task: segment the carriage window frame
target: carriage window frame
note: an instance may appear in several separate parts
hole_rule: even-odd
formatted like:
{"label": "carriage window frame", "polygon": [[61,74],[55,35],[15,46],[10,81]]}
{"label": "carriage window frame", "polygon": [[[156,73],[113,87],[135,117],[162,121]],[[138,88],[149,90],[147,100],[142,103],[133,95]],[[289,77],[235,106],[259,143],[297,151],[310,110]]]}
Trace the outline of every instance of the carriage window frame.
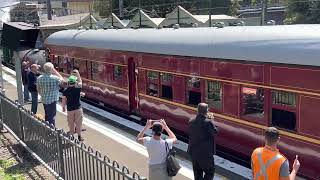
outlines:
{"label": "carriage window frame", "polygon": [[[79,62],[79,68],[78,70],[81,77],[81,78],[88,79],[90,77],[88,66],[88,62],[91,62],[87,60],[78,59],[77,61]],[[80,65],[85,65],[85,69],[83,66]],[[86,70],[87,71],[82,71],[82,70]],[[85,64],[82,64],[83,63]],[[81,67],[83,68],[80,68]]]}
{"label": "carriage window frame", "polygon": [[[265,93],[265,89],[263,88],[258,87],[242,86],[241,89],[241,115],[245,117],[252,118],[253,118],[256,120],[263,120],[265,117],[265,110],[266,104]],[[250,108],[248,104],[251,102],[248,102],[250,97],[253,102],[251,103],[254,104]],[[262,106],[263,107],[258,107],[258,106]],[[247,112],[251,110],[251,112]]]}
{"label": "carriage window frame", "polygon": [[91,61],[91,79],[95,81],[100,81],[101,78],[100,77],[101,71],[99,71],[99,66],[103,65],[102,64],[98,62]]}
{"label": "carriage window frame", "polygon": [[57,69],[59,64],[58,63],[58,56],[56,55],[52,55],[52,62],[54,66],[54,68],[56,68]]}
{"label": "carriage window frame", "polygon": [[160,78],[160,73],[156,71],[147,71],[146,74],[146,91],[147,95],[155,97],[160,97]]}
{"label": "carriage window frame", "polygon": [[159,76],[160,76],[159,72],[155,71],[147,71],[147,80],[150,81],[158,81],[159,80]]}
{"label": "carriage window frame", "polygon": [[297,97],[296,93],[289,92],[283,91],[272,90],[271,92],[272,104],[273,105],[285,106],[287,107],[296,108],[296,104],[297,98],[295,97]]}
{"label": "carriage window frame", "polygon": [[[289,92],[287,91],[271,90],[271,114],[270,119],[271,125],[277,127],[281,129],[292,131],[297,131],[298,119],[297,109],[298,95],[297,93]],[[279,118],[279,116],[284,116],[286,121],[282,120],[284,118],[282,117]]]}
{"label": "carriage window frame", "polygon": [[[206,80],[206,85],[205,89],[206,93],[206,98],[205,100],[209,107],[210,108],[218,110],[222,110],[223,100],[223,83],[219,81],[216,81]],[[208,84],[213,84],[212,86]],[[216,100],[215,99],[214,101],[215,97],[217,97]]]}
{"label": "carriage window frame", "polygon": [[[195,76],[188,76],[190,77],[186,77],[186,95],[185,93],[186,100],[186,104],[189,106],[193,107],[197,107],[198,104],[202,102],[202,99],[203,95],[201,89],[201,83],[202,83],[201,79]],[[190,96],[192,95],[194,97],[200,96],[199,99],[191,98]]]}
{"label": "carriage window frame", "polygon": [[115,81],[119,81],[123,79],[123,67],[119,65],[114,65],[113,68],[113,78]]}
{"label": "carriage window frame", "polygon": [[67,74],[70,74],[73,69],[72,68],[71,62],[71,58],[64,56],[62,62],[63,60],[63,72]]}
{"label": "carriage window frame", "polygon": [[187,80],[186,87],[187,85],[188,89],[196,89],[200,90],[201,86],[201,79],[197,77],[193,76],[192,77],[188,77]]}
{"label": "carriage window frame", "polygon": [[74,58],[76,59],[73,59],[73,69],[77,69],[79,72],[80,68],[80,61],[82,60],[78,59]]}
{"label": "carriage window frame", "polygon": [[58,72],[63,72],[64,68],[63,60],[63,56],[57,56],[58,60],[58,67],[57,65],[58,69]]}
{"label": "carriage window frame", "polygon": [[162,72],[159,74],[160,78],[160,88],[161,86],[160,93],[160,97],[163,99],[169,100],[173,100],[173,87],[172,83],[173,75],[169,73],[164,73]]}

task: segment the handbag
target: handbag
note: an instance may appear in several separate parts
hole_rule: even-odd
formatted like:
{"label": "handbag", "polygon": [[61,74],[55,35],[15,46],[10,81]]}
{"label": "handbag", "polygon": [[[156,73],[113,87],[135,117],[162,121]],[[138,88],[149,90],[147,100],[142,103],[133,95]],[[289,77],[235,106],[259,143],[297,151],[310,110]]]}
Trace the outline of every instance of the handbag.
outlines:
{"label": "handbag", "polygon": [[166,150],[167,154],[166,159],[167,170],[168,176],[172,177],[177,175],[177,174],[181,167],[179,163],[175,157],[175,151],[173,149],[169,149],[168,143],[165,140]]}

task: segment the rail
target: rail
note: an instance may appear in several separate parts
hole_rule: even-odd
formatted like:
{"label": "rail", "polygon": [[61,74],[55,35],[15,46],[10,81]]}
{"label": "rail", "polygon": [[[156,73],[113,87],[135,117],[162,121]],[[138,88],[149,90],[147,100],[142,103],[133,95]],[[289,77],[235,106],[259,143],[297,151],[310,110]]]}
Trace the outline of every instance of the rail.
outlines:
{"label": "rail", "polygon": [[38,160],[58,179],[72,180],[77,179],[89,180],[93,179],[102,180],[146,180],[146,178],[142,177],[136,172],[131,172],[127,166],[120,166],[118,162],[110,159],[107,155],[104,156],[99,152],[79,141],[66,133],[62,129],[57,129],[45,123],[40,119],[36,117],[28,110],[22,106],[6,97],[4,94],[0,93],[0,128],[6,128],[26,149],[28,151]]}

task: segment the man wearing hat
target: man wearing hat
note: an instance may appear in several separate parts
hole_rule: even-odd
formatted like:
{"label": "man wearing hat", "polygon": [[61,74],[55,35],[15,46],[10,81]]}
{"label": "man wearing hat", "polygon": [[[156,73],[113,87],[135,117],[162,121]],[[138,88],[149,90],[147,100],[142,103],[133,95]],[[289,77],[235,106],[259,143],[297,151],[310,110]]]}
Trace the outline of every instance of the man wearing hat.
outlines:
{"label": "man wearing hat", "polygon": [[65,105],[67,105],[67,112],[68,125],[70,130],[70,134],[72,135],[76,132],[78,135],[79,142],[84,140],[81,135],[83,115],[83,112],[80,101],[82,85],[82,81],[79,73],[77,70],[73,70],[73,71],[72,75],[68,78],[68,86],[63,92],[62,100],[62,104],[63,112],[65,112],[66,110]]}

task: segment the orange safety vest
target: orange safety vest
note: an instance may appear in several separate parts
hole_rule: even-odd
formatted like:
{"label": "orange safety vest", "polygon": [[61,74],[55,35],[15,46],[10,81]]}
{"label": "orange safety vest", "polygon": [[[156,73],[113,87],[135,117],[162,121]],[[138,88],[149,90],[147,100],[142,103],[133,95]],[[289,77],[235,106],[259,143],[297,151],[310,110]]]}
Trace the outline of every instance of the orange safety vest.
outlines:
{"label": "orange safety vest", "polygon": [[285,156],[284,156],[277,150],[278,151],[273,151],[269,149],[264,147],[261,147],[254,150],[251,157],[252,162],[253,180],[280,180],[280,170],[281,166],[286,160]]}

